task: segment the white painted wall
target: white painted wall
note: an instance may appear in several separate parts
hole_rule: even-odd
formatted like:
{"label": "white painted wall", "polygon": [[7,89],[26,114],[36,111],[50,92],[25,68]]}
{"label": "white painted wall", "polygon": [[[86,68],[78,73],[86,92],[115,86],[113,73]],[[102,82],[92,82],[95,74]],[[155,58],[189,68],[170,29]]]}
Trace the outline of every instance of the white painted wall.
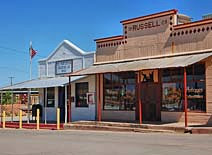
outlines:
{"label": "white painted wall", "polygon": [[[72,102],[72,109],[71,107],[72,111],[72,121],[87,120],[95,120],[96,114],[96,104],[91,104],[87,107],[76,107],[76,103],[74,102]],[[88,82],[89,86],[88,85],[89,91],[90,92],[96,92],[95,89],[95,77],[96,76],[92,75],[90,76],[89,76],[71,84],[71,93],[72,95],[70,96],[75,96],[75,84],[77,83],[84,82]]]}
{"label": "white painted wall", "polygon": [[[96,116],[96,104],[91,104],[87,107],[76,107],[76,103],[74,102],[72,102],[72,121],[87,120],[95,120]],[[77,83],[84,82],[88,82],[89,86],[89,92],[96,92],[95,89],[95,77],[96,76],[92,75],[72,83],[71,86],[72,91],[71,89],[72,96],[76,97],[75,96],[75,84]],[[46,114],[47,121],[56,121],[56,110],[58,106],[58,92],[58,87],[56,87],[55,90],[55,107],[46,107],[46,108],[47,116]],[[45,120],[45,116],[44,101],[44,89],[39,89],[39,102],[43,107],[42,116],[42,120]]]}
{"label": "white painted wall", "polygon": [[[46,118],[47,122],[50,121],[56,121],[56,110],[58,106],[58,87],[55,87],[55,107],[46,107]],[[39,89],[39,94],[40,100],[39,98],[40,104],[41,104],[43,108],[42,115],[42,120],[45,120],[45,116],[44,101],[44,89]]]}
{"label": "white painted wall", "polygon": [[[60,75],[56,75],[55,67],[57,62],[60,61],[73,60],[73,71],[81,70],[83,68],[93,65],[94,59],[94,54],[93,52],[89,53],[87,53],[83,51],[68,41],[64,39],[60,44],[47,58],[39,61],[39,76],[40,78],[44,77],[48,77],[63,76],[62,74]],[[79,107],[75,107],[75,103],[72,103],[72,118],[74,121],[79,120],[95,120],[95,113],[96,115],[95,105],[89,105],[89,108],[85,107],[81,108]],[[47,121],[56,121],[56,109],[58,106],[58,88],[56,88],[55,91],[55,107],[48,107],[46,108],[47,116]],[[89,82],[89,92],[95,92],[95,76],[90,76],[88,77],[76,82]],[[39,89],[40,99],[40,104],[44,105],[44,89]],[[75,96],[75,83],[73,83],[72,86],[72,96]],[[43,107],[43,112],[42,119],[44,120],[45,115],[44,114],[45,111]]]}
{"label": "white painted wall", "polygon": [[81,70],[82,68],[86,68],[91,66],[94,62],[94,54],[93,52],[87,53],[83,51],[83,53],[81,52],[79,48],[71,46],[72,43],[67,43],[67,41],[63,41],[49,56],[48,58],[40,60],[38,63],[39,63],[38,67],[39,75],[40,78],[44,77],[48,77],[63,76],[62,74],[60,75],[56,75],[56,71],[55,70],[56,66],[56,62],[60,61],[73,60],[73,71]]}

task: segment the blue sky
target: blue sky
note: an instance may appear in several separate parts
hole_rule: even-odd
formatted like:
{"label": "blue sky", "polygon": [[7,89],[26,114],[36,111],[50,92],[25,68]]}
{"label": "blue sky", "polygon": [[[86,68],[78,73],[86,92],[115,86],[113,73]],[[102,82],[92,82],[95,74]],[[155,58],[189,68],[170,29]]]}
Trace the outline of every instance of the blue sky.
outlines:
{"label": "blue sky", "polygon": [[122,29],[120,21],[126,19],[163,11],[175,8],[179,10],[179,12],[190,16],[195,20],[201,19],[203,14],[212,13],[212,0],[130,0],[10,0],[6,1],[0,0],[0,81],[0,86],[4,86],[9,84],[9,76],[15,76],[14,83],[30,79],[29,78],[29,57],[28,52],[30,39],[32,41],[34,49],[38,50],[38,55],[33,60],[33,78],[37,78],[37,62],[38,60],[47,56],[53,51],[62,40],[67,39],[86,51],[95,51],[95,44],[94,39],[114,35],[122,34]]}

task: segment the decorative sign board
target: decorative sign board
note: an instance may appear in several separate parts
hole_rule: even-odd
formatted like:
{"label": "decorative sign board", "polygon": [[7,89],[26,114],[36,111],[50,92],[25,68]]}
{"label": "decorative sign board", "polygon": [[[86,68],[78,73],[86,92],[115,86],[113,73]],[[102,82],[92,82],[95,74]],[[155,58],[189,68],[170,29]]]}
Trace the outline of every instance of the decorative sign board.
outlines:
{"label": "decorative sign board", "polygon": [[72,72],[72,60],[66,60],[64,61],[60,61],[56,62],[56,74],[64,74]]}
{"label": "decorative sign board", "polygon": [[87,104],[94,104],[95,102],[95,93],[89,93],[85,94],[87,95]]}

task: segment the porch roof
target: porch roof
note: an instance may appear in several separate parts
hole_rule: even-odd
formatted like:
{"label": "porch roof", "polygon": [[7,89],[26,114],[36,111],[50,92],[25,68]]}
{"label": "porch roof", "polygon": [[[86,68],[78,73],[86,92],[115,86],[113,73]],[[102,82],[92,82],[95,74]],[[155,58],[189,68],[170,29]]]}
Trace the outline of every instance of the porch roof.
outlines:
{"label": "porch roof", "polygon": [[209,57],[210,56],[212,56],[212,52],[207,52],[209,53],[194,54],[174,56],[169,56],[158,58],[153,58],[138,60],[123,62],[112,63],[104,64],[100,64],[92,66],[89,68],[79,71],[69,74],[72,76],[87,75],[88,75],[100,73],[109,73],[118,72],[131,71],[135,71],[151,69],[171,68],[180,67],[185,67],[191,65]]}
{"label": "porch roof", "polygon": [[[1,88],[0,87],[0,91],[9,90],[21,89],[38,88],[42,88],[55,87],[64,86],[69,83],[69,78],[67,77],[56,77],[52,78],[42,78],[26,81],[20,83],[14,84],[14,85]],[[73,82],[80,79],[84,78],[86,76],[77,76],[75,77],[71,77],[71,82]]]}

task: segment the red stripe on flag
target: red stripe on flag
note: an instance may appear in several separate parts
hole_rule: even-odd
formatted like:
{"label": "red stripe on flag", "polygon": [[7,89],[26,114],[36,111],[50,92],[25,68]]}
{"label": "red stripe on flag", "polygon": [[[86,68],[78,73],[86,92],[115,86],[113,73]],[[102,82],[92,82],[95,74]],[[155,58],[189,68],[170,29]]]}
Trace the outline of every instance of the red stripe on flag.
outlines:
{"label": "red stripe on flag", "polygon": [[32,48],[31,49],[31,60],[37,53],[37,51]]}

